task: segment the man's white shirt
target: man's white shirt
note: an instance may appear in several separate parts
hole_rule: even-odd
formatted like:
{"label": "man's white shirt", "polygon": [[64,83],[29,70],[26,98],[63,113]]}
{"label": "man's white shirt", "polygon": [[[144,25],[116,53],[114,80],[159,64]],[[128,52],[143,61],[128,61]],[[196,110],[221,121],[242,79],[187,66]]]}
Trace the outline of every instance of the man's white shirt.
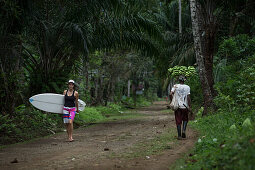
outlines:
{"label": "man's white shirt", "polygon": [[179,108],[184,109],[187,107],[189,107],[188,104],[187,96],[190,94],[190,87],[188,85],[182,84],[175,84],[171,90],[171,92],[174,92],[176,96],[176,98],[178,102]]}

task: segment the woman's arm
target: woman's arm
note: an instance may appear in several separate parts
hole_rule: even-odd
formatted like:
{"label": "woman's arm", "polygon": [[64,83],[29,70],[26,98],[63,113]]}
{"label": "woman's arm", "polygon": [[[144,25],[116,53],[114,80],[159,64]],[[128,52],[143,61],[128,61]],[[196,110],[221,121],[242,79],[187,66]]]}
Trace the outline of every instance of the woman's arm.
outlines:
{"label": "woman's arm", "polygon": [[65,95],[67,90],[64,90],[63,95]]}
{"label": "woman's arm", "polygon": [[77,107],[76,112],[79,112],[78,107],[78,103],[79,95],[77,91],[75,93],[75,99],[76,97],[75,103],[76,109]]}

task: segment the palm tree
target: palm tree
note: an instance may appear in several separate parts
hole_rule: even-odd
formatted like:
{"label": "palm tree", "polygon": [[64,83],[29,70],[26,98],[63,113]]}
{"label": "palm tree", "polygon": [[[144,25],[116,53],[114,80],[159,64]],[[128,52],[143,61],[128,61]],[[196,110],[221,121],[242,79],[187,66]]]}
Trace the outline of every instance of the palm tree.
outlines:
{"label": "palm tree", "polygon": [[179,32],[181,35],[182,31],[182,9],[181,0],[179,0]]}
{"label": "palm tree", "polygon": [[0,1],[0,21],[1,19],[0,27],[0,81],[2,82],[0,86],[0,110],[1,114],[10,114],[10,115],[14,112],[15,106],[22,103],[22,94],[19,92],[23,89],[24,80],[22,64],[22,58],[20,54],[22,50],[21,45],[21,40],[19,35],[23,30],[25,26],[21,23],[27,19],[25,14],[26,10],[22,10],[26,3],[23,1],[14,0],[12,1]]}
{"label": "palm tree", "polygon": [[[155,59],[155,63],[157,66],[157,74],[162,78],[162,82],[164,82],[163,90],[165,90],[170,83],[171,85],[170,79],[166,76],[168,75],[167,71],[169,67],[172,67],[176,65],[192,65],[196,62],[195,60],[193,40],[191,29],[190,10],[188,4],[184,2],[182,5],[182,11],[178,0],[174,0],[172,1],[161,6],[161,7],[155,14],[155,19],[160,27],[163,34],[164,40],[161,44],[161,52]],[[182,28],[179,28],[181,24]],[[181,29],[181,34],[179,33]]]}
{"label": "palm tree", "polygon": [[24,65],[26,69],[29,73],[29,87],[31,94],[35,94],[41,92],[61,92],[63,84],[66,80],[72,71],[75,62],[79,57],[79,53],[83,52],[84,53],[88,52],[86,43],[83,32],[78,24],[70,23],[66,22],[60,23],[49,23],[42,21],[38,21],[38,27],[33,28],[35,32],[34,36],[35,38],[31,44],[23,43],[24,51],[24,58],[25,60]]}
{"label": "palm tree", "polygon": [[[74,62],[80,56],[84,56],[84,64],[88,63],[88,49],[92,52],[99,49],[108,50],[122,48],[132,48],[142,51],[147,54],[153,54],[157,49],[151,40],[148,36],[160,35],[154,22],[148,18],[146,13],[140,11],[142,9],[134,8],[138,3],[134,1],[129,3],[125,3],[122,1],[109,1],[100,2],[102,1],[89,1],[75,2],[64,1],[60,7],[54,3],[47,6],[35,3],[33,4],[40,9],[32,17],[32,22],[35,26],[31,31],[35,37],[34,42],[24,44],[26,59],[26,67],[30,73],[30,80],[34,79],[36,81],[30,81],[31,87],[35,91],[31,93],[42,91],[57,91],[63,83],[65,77],[61,72],[65,71],[69,73],[70,68],[74,66]],[[63,77],[57,81],[56,77]],[[38,84],[32,82],[43,82]],[[52,13],[51,8],[55,10]]]}

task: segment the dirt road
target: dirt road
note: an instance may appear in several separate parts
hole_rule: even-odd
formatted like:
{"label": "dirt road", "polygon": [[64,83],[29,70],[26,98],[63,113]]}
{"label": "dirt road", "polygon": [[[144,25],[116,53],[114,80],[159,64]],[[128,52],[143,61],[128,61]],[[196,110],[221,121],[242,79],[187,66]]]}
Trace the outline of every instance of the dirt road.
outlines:
{"label": "dirt road", "polygon": [[[43,138],[26,143],[10,146],[6,148],[0,149],[0,169],[74,169],[100,169],[104,170],[117,169],[162,170],[167,169],[173,163],[184,153],[193,147],[197,134],[188,128],[187,135],[189,139],[178,141],[174,138],[170,141],[171,147],[162,151],[160,154],[129,158],[121,156],[128,152],[135,152],[134,148],[139,144],[147,142],[169,131],[173,127],[176,134],[174,116],[161,111],[166,109],[166,103],[161,101],[155,103],[149,107],[138,109],[137,113],[144,115],[135,119],[121,120],[111,122],[101,123],[85,128],[81,128],[74,131],[74,142],[66,142],[66,133],[60,133],[49,137]],[[10,163],[16,158],[19,163]]]}

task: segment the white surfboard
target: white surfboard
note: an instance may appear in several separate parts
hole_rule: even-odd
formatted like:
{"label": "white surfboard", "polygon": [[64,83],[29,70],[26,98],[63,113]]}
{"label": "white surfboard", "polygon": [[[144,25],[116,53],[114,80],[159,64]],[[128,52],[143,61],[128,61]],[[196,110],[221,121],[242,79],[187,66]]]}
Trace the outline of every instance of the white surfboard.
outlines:
{"label": "white surfboard", "polygon": [[[30,103],[35,107],[39,109],[47,112],[54,113],[62,114],[64,105],[64,95],[51,93],[43,93],[45,94],[41,94],[35,95],[29,98]],[[79,99],[78,100],[78,107],[79,111],[83,111],[86,105],[85,102]]]}

